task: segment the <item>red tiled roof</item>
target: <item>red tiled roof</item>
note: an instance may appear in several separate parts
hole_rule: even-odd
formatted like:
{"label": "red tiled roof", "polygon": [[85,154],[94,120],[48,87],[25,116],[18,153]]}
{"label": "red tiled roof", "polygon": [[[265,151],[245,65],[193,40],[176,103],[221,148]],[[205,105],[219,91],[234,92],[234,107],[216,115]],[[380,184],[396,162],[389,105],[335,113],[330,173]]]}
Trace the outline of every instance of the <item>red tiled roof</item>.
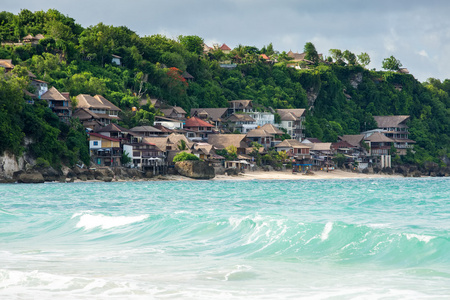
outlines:
{"label": "red tiled roof", "polygon": [[191,118],[186,120],[184,127],[214,127],[214,126],[196,117],[191,117]]}
{"label": "red tiled roof", "polygon": [[92,132],[89,132],[88,134],[93,136],[108,140],[116,142],[120,142],[120,139],[113,138],[106,136],[96,133]]}
{"label": "red tiled roof", "polygon": [[230,50],[232,49],[230,48],[229,48],[225,43],[219,48],[222,50],[227,50],[225,51]]}

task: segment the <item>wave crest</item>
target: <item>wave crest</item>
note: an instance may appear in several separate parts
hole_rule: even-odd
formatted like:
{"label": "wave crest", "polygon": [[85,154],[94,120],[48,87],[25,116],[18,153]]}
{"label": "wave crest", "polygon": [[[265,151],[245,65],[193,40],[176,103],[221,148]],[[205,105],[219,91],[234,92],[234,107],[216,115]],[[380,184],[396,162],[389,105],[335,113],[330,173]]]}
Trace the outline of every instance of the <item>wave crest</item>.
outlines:
{"label": "wave crest", "polygon": [[140,222],[148,218],[148,215],[132,216],[111,216],[88,214],[74,214],[73,218],[79,216],[79,220],[75,227],[80,228],[85,228],[86,230],[93,229],[99,227],[102,229],[110,229],[116,227],[128,225],[134,223]]}

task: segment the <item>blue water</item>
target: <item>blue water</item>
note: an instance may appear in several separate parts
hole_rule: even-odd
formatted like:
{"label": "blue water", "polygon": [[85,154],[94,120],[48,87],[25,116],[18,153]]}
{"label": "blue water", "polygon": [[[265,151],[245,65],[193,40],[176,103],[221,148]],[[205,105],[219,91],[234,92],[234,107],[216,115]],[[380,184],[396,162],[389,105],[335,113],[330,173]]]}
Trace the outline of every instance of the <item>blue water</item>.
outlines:
{"label": "blue water", "polygon": [[450,299],[450,178],[407,179],[390,179],[263,181],[203,181],[43,184],[37,185],[0,185],[0,299],[343,299]]}

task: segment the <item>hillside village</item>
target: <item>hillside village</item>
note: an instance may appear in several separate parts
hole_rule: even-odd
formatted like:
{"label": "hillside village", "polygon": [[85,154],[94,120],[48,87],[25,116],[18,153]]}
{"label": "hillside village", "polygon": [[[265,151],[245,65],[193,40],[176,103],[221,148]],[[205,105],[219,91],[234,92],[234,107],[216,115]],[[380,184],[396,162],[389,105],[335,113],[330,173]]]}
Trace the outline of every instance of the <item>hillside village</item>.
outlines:
{"label": "hillside village", "polygon": [[[0,29],[0,62],[2,82],[0,97],[1,132],[0,169],[9,176],[17,170],[27,170],[33,166],[50,166],[58,170],[68,167],[86,169],[118,168],[152,176],[174,173],[174,159],[181,151],[212,165],[218,174],[232,169],[241,172],[272,169],[308,173],[318,170],[330,171],[341,168],[354,172],[372,173],[397,171],[409,176],[424,174],[445,175],[449,159],[450,140],[448,110],[450,82],[433,79],[421,84],[392,56],[383,60],[383,71],[366,69],[371,60],[367,53],[356,55],[347,50],[329,49],[329,55],[318,53],[312,43],[306,42],[303,53],[276,51],[271,44],[259,49],[253,46],[238,45],[233,49],[225,43],[208,46],[199,36],[179,36],[176,40],[158,35],[140,37],[130,29],[102,24],[83,28],[73,19],[54,10],[34,12],[23,10],[17,15],[2,11]],[[95,40],[100,33],[104,39]],[[16,31],[8,30],[12,25]]]}
{"label": "hillside village", "polygon": [[[156,116],[153,124],[126,129],[118,124],[122,110],[101,95],[92,95],[84,94],[76,95],[76,106],[74,107],[69,94],[50,86],[30,72],[29,75],[31,83],[36,89],[36,94],[25,92],[30,99],[27,104],[33,105],[35,101],[44,100],[62,122],[69,123],[71,118],[78,119],[85,128],[88,135],[92,167],[123,167],[134,168],[154,174],[166,174],[174,166],[173,157],[181,151],[191,153],[214,166],[218,172],[228,168],[236,168],[242,171],[248,171],[269,166],[279,169],[286,168],[295,172],[305,172],[309,170],[332,170],[337,167],[342,167],[352,170],[366,171],[370,168],[391,168],[391,154],[406,155],[406,149],[412,149],[415,141],[410,140],[407,123],[410,116],[374,116],[378,128],[355,135],[342,135],[336,143],[325,143],[314,137],[307,137],[304,133],[305,109],[254,109],[252,100],[231,100],[227,108],[193,108],[189,113],[180,107],[168,105],[158,99],[142,99],[142,105],[151,105],[160,112],[160,116]],[[11,71],[14,67],[10,60],[0,60],[0,65],[5,66],[5,72]],[[278,122],[274,121],[278,115]]]}

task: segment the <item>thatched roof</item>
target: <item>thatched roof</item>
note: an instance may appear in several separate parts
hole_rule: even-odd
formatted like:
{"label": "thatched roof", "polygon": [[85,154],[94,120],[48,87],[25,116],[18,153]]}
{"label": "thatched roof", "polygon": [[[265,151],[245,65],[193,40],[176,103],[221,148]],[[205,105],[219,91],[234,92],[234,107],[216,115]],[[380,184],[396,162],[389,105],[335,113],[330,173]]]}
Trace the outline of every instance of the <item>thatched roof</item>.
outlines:
{"label": "thatched roof", "polygon": [[120,109],[108,100],[102,96],[101,95],[97,95],[93,97],[87,94],[81,94],[77,96],[78,103],[77,107],[82,108],[86,108],[103,109],[115,111],[121,111]]}
{"label": "thatched roof", "polygon": [[157,132],[155,133],[159,133],[162,131],[152,126],[138,126],[130,129],[131,131],[141,133],[146,133],[144,132],[152,133]]}
{"label": "thatched roof", "polygon": [[272,137],[274,136],[263,129],[259,128],[256,129],[251,130],[247,133],[247,137],[251,138],[258,137]]}
{"label": "thatched roof", "polygon": [[248,146],[245,142],[246,135],[244,134],[215,134],[213,135],[209,135],[208,139],[208,143],[212,145],[217,149],[223,149],[227,147],[232,145],[236,147],[237,148],[245,148]]}
{"label": "thatched roof", "polygon": [[393,142],[395,141],[387,137],[383,134],[379,132],[376,132],[374,133],[368,137],[364,138],[365,141],[374,142]]}
{"label": "thatched roof", "polygon": [[296,118],[298,119],[305,114],[305,109],[277,109],[277,113],[280,115],[282,120],[283,120],[283,116],[290,113],[291,114]]}
{"label": "thatched roof", "polygon": [[397,115],[395,116],[375,116],[373,117],[377,123],[378,128],[401,127],[406,127],[405,123],[409,118],[411,116],[405,115]]}
{"label": "thatched roof", "polygon": [[227,121],[234,122],[256,122],[256,120],[250,116],[246,114],[236,114],[234,113],[228,117],[227,120]]}
{"label": "thatched roof", "polygon": [[97,132],[129,132],[130,130],[120,126],[114,123],[110,123],[110,124],[106,126],[101,128],[97,128],[96,131]]}
{"label": "thatched roof", "polygon": [[10,59],[0,59],[0,67],[2,67],[6,69],[13,69],[14,67],[13,63],[12,65],[12,60]]}
{"label": "thatched roof", "polygon": [[223,118],[225,118],[227,112],[227,108],[192,108],[190,112],[191,117],[192,116],[198,116],[201,114],[205,114],[209,117],[208,118],[214,121],[219,121]]}
{"label": "thatched roof", "polygon": [[311,150],[316,151],[330,151],[332,143],[312,143],[307,145],[313,146],[312,147]]}
{"label": "thatched roof", "polygon": [[346,141],[347,142],[354,147],[359,147],[361,142],[364,138],[364,135],[360,134],[361,135],[344,135],[339,137],[342,141]]}
{"label": "thatched roof", "polygon": [[298,140],[292,139],[287,139],[283,141],[275,146],[275,148],[311,148],[311,146],[300,142]]}
{"label": "thatched roof", "polygon": [[52,87],[40,97],[44,100],[59,101],[66,101],[70,100],[68,99],[54,87]]}
{"label": "thatched roof", "polygon": [[268,123],[264,125],[260,128],[262,129],[269,133],[273,135],[283,135],[284,133],[284,132],[273,125],[273,124]]}
{"label": "thatched roof", "polygon": [[231,108],[242,108],[253,107],[252,102],[252,100],[231,100],[233,101],[228,101],[230,109]]}

